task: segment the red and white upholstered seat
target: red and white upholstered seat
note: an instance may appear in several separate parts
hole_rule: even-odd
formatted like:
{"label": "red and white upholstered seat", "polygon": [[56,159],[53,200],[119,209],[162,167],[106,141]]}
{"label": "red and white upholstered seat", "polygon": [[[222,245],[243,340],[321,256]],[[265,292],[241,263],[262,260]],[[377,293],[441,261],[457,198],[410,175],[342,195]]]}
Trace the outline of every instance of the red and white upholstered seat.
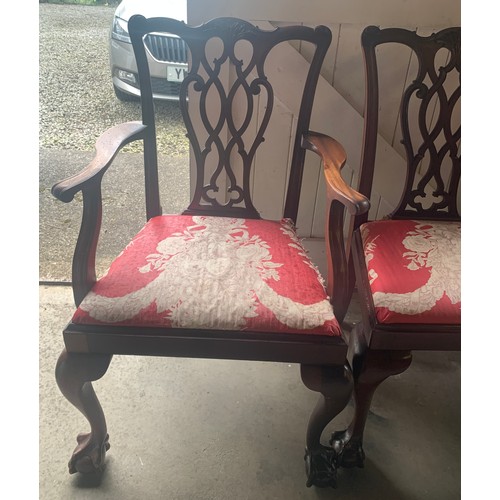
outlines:
{"label": "red and white upholstered seat", "polygon": [[107,273],[95,285],[79,306],[73,318],[74,324],[106,324],[136,326],[219,330],[296,333],[306,333],[334,336],[340,336],[340,329],[325,291],[321,275],[308,257],[289,220],[275,221],[205,216],[163,215],[152,218],[111,265]]}
{"label": "red and white upholstered seat", "polygon": [[461,226],[459,222],[445,222],[406,220],[382,220],[365,223],[361,226],[360,230],[372,297],[377,321],[382,324],[391,323],[446,324],[461,324],[460,242]]}

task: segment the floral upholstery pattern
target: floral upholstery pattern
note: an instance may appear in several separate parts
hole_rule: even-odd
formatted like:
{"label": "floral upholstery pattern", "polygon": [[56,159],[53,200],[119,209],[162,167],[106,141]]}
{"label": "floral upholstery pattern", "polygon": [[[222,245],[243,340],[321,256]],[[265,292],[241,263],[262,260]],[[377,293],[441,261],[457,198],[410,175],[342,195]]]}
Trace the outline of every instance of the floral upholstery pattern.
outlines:
{"label": "floral upholstery pattern", "polygon": [[442,324],[461,324],[461,281],[460,277],[461,263],[460,245],[461,231],[460,223],[415,221],[411,220],[384,220],[365,223],[360,229],[368,274],[377,319],[379,323],[419,323]]}
{"label": "floral upholstery pattern", "polygon": [[81,303],[73,318],[73,323],[232,330],[242,330],[266,332],[309,333],[336,336],[340,335],[340,329],[327,296],[321,276],[306,254],[290,221],[273,221],[206,216],[162,215],[151,219],[111,265],[107,273],[94,286]]}

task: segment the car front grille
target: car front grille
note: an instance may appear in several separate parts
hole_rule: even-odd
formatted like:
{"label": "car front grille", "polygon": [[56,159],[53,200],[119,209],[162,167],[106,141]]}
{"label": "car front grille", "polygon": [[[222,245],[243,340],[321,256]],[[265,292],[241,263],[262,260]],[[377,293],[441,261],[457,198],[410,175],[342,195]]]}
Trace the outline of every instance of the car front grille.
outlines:
{"label": "car front grille", "polygon": [[154,35],[150,34],[146,36],[145,43],[148,49],[156,60],[160,61],[178,63],[187,63],[187,48],[185,43],[182,39],[175,37],[160,35]]}

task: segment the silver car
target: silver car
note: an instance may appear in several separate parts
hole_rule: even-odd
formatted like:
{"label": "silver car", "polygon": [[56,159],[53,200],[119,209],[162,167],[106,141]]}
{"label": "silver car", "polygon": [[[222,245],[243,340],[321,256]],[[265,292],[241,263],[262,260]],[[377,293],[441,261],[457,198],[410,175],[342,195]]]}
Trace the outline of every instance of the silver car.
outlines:
{"label": "silver car", "polygon": [[[123,101],[137,100],[140,96],[136,63],[128,31],[128,21],[134,14],[140,14],[146,17],[168,17],[185,21],[187,16],[187,0],[123,0],[116,9],[110,35],[110,64],[114,91],[117,98]],[[150,63],[151,79],[154,98],[160,100],[179,100],[179,87],[187,71],[187,50],[183,41],[174,35],[151,35],[147,36],[145,40]]]}

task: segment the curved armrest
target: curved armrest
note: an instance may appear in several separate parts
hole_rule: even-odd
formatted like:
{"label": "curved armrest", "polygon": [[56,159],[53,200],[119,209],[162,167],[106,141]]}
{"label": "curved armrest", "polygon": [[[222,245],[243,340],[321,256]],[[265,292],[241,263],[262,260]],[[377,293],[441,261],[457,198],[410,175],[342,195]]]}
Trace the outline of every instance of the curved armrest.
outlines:
{"label": "curved armrest", "polygon": [[310,131],[303,135],[302,142],[303,147],[314,152],[320,156],[323,161],[325,178],[327,186],[328,198],[337,200],[343,204],[351,215],[359,215],[368,211],[370,207],[370,203],[367,198],[353,189],[345,182],[341,176],[341,170],[345,164],[347,156],[344,149],[340,143],[325,134]]}
{"label": "curved armrest", "polygon": [[72,274],[72,284],[75,303],[78,306],[96,281],[95,264],[95,259],[101,224],[102,214],[101,179],[121,148],[128,143],[143,137],[146,126],[140,122],[134,121],[120,124],[109,129],[100,136],[96,142],[96,153],[94,159],[79,173],[56,184],[52,188],[52,193],[55,197],[64,202],[70,202],[78,191],[83,191],[83,206],[82,221],[73,257]]}
{"label": "curved armrest", "polygon": [[125,145],[135,140],[142,138],[146,126],[138,121],[133,121],[117,125],[109,129],[98,138],[95,146],[96,150],[96,154],[92,161],[80,172],[54,185],[51,191],[54,196],[60,200],[67,203],[73,200],[74,195],[84,187],[84,185],[100,174],[104,174],[114,159],[121,148]]}
{"label": "curved armrest", "polygon": [[[308,132],[302,136],[302,146],[316,153],[322,158],[326,183],[328,201],[330,205],[327,211],[325,240],[327,253],[328,274],[327,279],[327,291],[334,309],[337,319],[342,322],[347,312],[354,286],[354,281],[352,263],[350,256],[353,222],[356,216],[366,213],[370,207],[370,203],[367,198],[349,186],[341,176],[341,171],[346,161],[346,153],[341,144],[329,136],[314,132]],[[344,234],[344,215],[346,210],[350,214],[350,220],[346,238]]]}

